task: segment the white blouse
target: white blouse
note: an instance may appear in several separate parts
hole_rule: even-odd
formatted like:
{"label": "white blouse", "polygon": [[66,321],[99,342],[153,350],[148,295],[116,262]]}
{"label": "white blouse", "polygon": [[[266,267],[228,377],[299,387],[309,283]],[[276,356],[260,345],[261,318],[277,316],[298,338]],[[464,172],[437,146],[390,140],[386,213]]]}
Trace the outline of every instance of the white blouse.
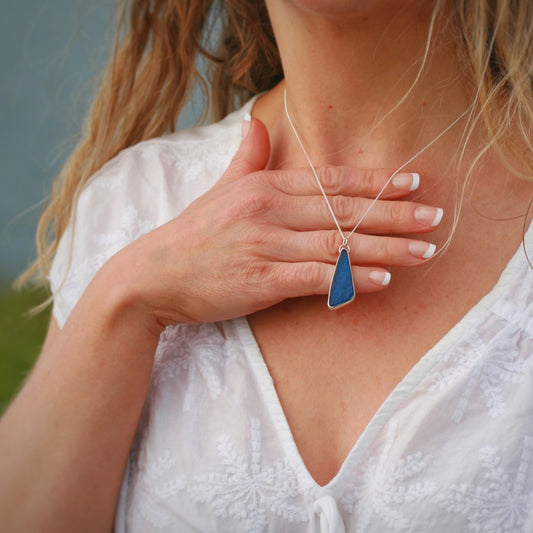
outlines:
{"label": "white blouse", "polygon": [[[517,251],[495,287],[414,367],[389,396],[355,444],[335,477],[326,486],[318,486],[307,470],[299,454],[271,378],[246,317],[218,323],[168,326],[161,336],[156,355],[150,389],[130,457],[117,510],[116,533],[179,532],[393,532],[533,532],[533,272],[522,249]],[[97,270],[117,251],[150,230],[172,219],[219,179],[240,144],[242,119],[252,106],[252,101],[220,123],[149,140],[125,150],[96,173],[80,196],[74,229],[70,227],[62,239],[49,277],[55,297],[54,315],[61,327]],[[533,248],[532,229],[525,238],[530,253]]]}

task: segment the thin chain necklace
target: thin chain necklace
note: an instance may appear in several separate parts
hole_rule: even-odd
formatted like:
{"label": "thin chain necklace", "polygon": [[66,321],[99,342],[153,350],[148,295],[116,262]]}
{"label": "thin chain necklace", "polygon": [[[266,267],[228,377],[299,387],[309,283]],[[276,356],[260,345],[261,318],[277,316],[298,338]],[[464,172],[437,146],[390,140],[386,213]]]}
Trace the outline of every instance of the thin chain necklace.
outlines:
{"label": "thin chain necklace", "polygon": [[350,249],[348,242],[349,238],[353,235],[384,192],[394,177],[403,169],[440,138],[467,114],[472,106],[470,106],[444,130],[405,163],[395,170],[351,230],[346,236],[342,230],[319,178],[316,170],[299,136],[288,111],[286,87],[284,89],[284,108],[287,119],[299,145],[312,171],[313,175],[322,194],[342,239],[342,243],[339,247],[339,254],[330,286],[328,298],[328,309],[337,309],[353,301],[355,297],[355,288],[349,255]]}

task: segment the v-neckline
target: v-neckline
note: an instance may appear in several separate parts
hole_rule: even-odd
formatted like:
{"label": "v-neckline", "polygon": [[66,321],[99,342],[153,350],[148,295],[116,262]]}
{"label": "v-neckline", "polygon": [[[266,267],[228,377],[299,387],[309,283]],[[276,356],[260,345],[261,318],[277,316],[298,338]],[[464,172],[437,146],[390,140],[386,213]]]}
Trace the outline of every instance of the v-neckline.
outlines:
{"label": "v-neckline", "polygon": [[[525,261],[523,249],[521,245],[515,252],[491,290],[483,297],[417,362],[394,388],[377,410],[355,442],[336,473],[326,484],[321,485],[314,479],[302,458],[275,387],[274,382],[247,317],[241,317],[230,321],[234,326],[234,332],[243,346],[246,357],[254,374],[267,410],[273,421],[274,427],[286,455],[292,459],[299,473],[302,483],[318,490],[333,489],[353,462],[364,460],[373,441],[391,418],[400,408],[406,399],[429,374],[434,366],[438,363],[442,354],[446,354],[460,339],[469,334],[478,323],[484,320],[485,312],[491,312],[494,305],[499,301],[502,288],[513,278],[510,274],[518,269],[521,261]],[[525,241],[533,242],[533,223],[526,233]]]}

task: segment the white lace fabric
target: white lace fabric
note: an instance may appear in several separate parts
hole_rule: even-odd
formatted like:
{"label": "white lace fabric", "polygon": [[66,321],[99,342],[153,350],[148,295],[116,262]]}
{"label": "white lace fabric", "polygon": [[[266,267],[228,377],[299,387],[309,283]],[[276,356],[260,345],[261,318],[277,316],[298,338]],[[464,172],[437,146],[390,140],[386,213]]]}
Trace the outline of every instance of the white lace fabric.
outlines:
{"label": "white lace fabric", "polygon": [[[299,454],[267,368],[246,318],[212,324],[168,326],[161,336],[156,355],[150,389],[129,460],[116,517],[116,533],[177,532],[392,532],[533,532],[533,273],[522,250],[518,250],[493,290],[466,315],[404,378],[377,412],[348,455],[337,475],[326,486],[319,486],[309,474]],[[96,173],[80,196],[76,221],[63,237],[49,278],[55,295],[54,315],[61,327],[96,272],[115,252],[150,230],[170,220],[217,181],[239,146],[241,121],[253,101],[218,124],[150,140],[125,150]],[[533,246],[532,229],[526,236],[526,245]]]}

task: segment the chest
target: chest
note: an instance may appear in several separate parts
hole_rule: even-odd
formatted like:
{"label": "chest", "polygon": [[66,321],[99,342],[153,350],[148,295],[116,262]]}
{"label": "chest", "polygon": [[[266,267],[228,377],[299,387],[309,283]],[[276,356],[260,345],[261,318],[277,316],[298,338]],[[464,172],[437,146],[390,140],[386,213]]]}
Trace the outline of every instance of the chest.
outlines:
{"label": "chest", "polygon": [[505,264],[519,245],[518,233],[517,238],[499,242],[498,253],[492,255],[483,249],[474,250],[465,242],[460,242],[435,265],[414,269],[400,269],[392,272],[394,283],[383,293],[358,296],[353,304],[338,311],[327,311],[324,297],[288,301],[250,317],[249,321],[270,373],[294,439],[307,469],[319,484],[326,484],[336,475],[353,446],[390,394],[426,353],[432,349],[494,286]]}
{"label": "chest", "polygon": [[[337,475],[326,484],[321,482],[316,470],[320,457],[314,462],[300,452],[305,449],[306,433],[297,434],[276,376],[265,365],[269,357],[260,353],[246,319],[167,330],[160,343],[149,398],[136,440],[124,489],[127,508],[121,511],[126,517],[129,531],[291,531],[305,533],[318,530],[323,516],[344,523],[346,531],[384,532],[401,531],[530,531],[533,496],[533,426],[530,414],[533,403],[533,336],[517,324],[521,312],[508,309],[505,316],[482,309],[468,316],[416,366],[387,399],[355,445],[348,452]],[[345,387],[326,375],[305,376],[314,369],[308,360],[293,374],[279,377],[291,383],[302,381],[317,391],[306,398],[320,397],[325,389],[319,389],[321,380],[340,391]],[[326,426],[315,416],[313,439],[330,444],[321,450],[325,457],[336,450],[335,426]],[[300,408],[302,417],[320,407],[321,401]],[[317,359],[319,349],[309,354]]]}

